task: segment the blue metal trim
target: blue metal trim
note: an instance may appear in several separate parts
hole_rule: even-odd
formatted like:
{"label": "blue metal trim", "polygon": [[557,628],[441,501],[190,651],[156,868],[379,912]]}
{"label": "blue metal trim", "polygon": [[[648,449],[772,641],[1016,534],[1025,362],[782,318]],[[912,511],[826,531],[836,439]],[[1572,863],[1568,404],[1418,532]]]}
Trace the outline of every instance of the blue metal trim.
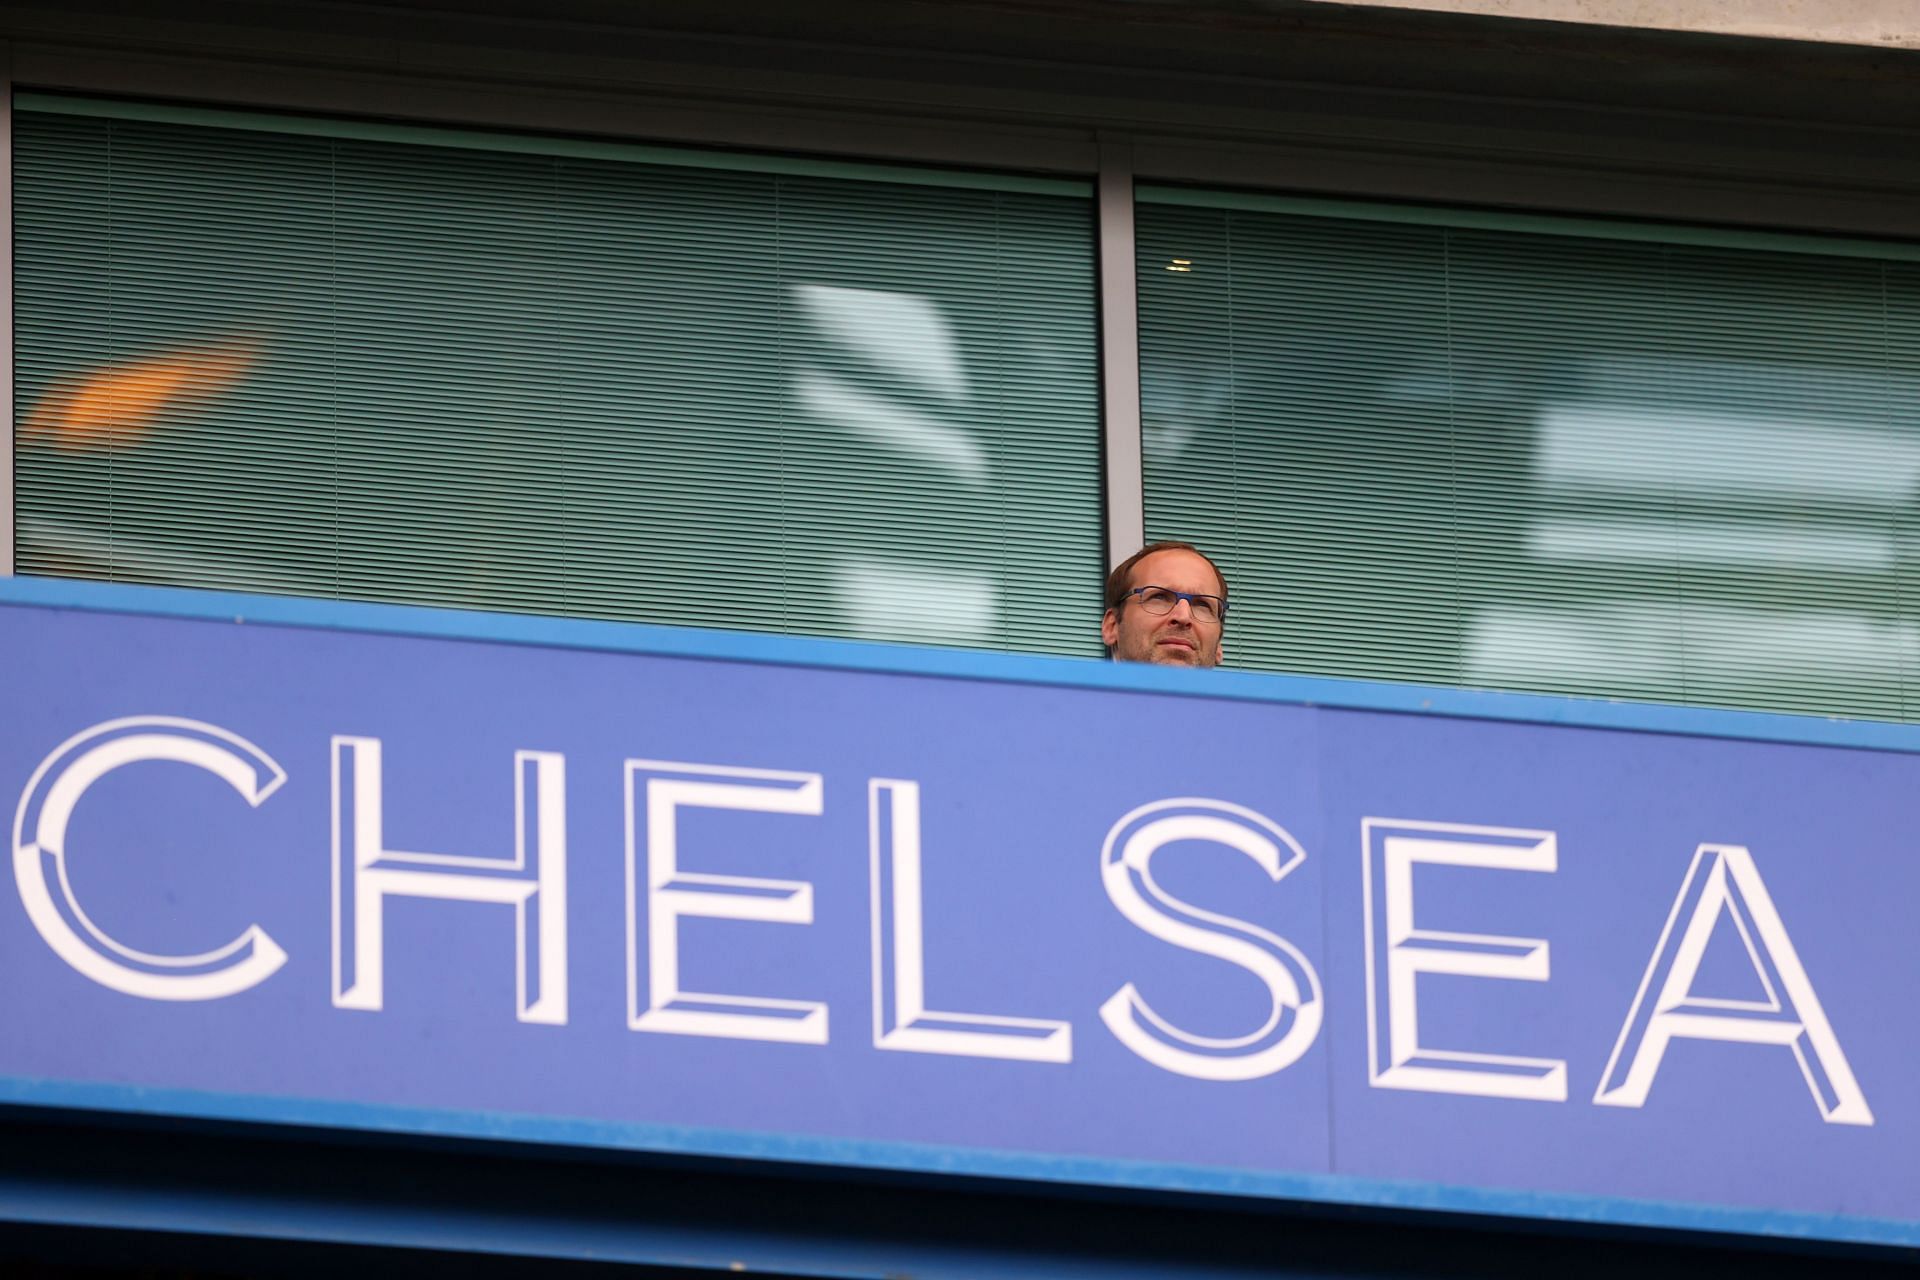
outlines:
{"label": "blue metal trim", "polygon": [[1198,671],[1093,660],[473,611],[114,584],[62,579],[17,577],[0,580],[0,607],[42,607],[653,655],[1215,698],[1892,751],[1920,752],[1920,725],[1278,674],[1234,671]]}
{"label": "blue metal trim", "polygon": [[985,1177],[1003,1181],[1197,1194],[1722,1234],[1888,1246],[1920,1246],[1920,1222],[1642,1200],[1582,1194],[1470,1188],[1342,1175],[1240,1171],[1179,1164],[1040,1155],[1000,1150],[958,1150],[924,1144],[789,1136],[720,1129],[622,1124],[577,1118],[450,1111],[296,1098],[219,1094],[199,1091],[0,1077],[0,1104],[409,1135],[719,1158],[920,1175]]}

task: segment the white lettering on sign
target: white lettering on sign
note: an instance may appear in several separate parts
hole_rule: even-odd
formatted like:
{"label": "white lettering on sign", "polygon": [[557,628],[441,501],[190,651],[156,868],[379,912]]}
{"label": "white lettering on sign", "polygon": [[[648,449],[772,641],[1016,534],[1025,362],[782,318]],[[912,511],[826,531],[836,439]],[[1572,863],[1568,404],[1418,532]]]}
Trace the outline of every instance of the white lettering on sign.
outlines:
{"label": "white lettering on sign", "polygon": [[[1789,1048],[1824,1121],[1870,1127],[1875,1118],[1755,862],[1745,846],[1701,844],[1694,855],[1592,1100],[1603,1107],[1644,1107],[1670,1045],[1686,1039]],[[339,735],[332,739],[333,1004],[347,1010],[383,1009],[386,903],[393,895],[515,907],[518,1019],[563,1026],[568,1018],[566,759],[555,752],[515,751],[515,848],[510,860],[386,848],[381,740]],[[624,762],[628,1026],[641,1031],[817,1045],[828,1043],[828,1006],[822,1001],[686,991],[681,980],[680,921],[690,918],[812,925],[811,882],[682,870],[680,814],[689,809],[818,817],[825,812],[822,774],[638,759]],[[1568,1092],[1566,1061],[1421,1043],[1419,978],[1423,975],[1546,983],[1551,970],[1547,939],[1424,927],[1415,917],[1417,867],[1552,874],[1559,868],[1555,832],[1368,817],[1361,821],[1369,1083],[1380,1088],[1563,1102]],[[1168,845],[1209,843],[1249,858],[1275,887],[1304,863],[1307,854],[1286,830],[1252,808],[1189,796],[1141,805],[1109,829],[1100,853],[1100,884],[1123,917],[1155,939],[1238,966],[1264,987],[1269,1009],[1260,1024],[1237,1036],[1199,1035],[1163,1015],[1128,981],[1098,1007],[1103,1022],[1126,1049],[1166,1072],[1211,1081],[1254,1081],[1297,1063],[1315,1042],[1325,1015],[1319,975],[1297,946],[1261,926],[1181,901],[1155,880],[1155,858],[1182,856]],[[215,950],[179,955],[142,952],[107,934],[83,909],[69,880],[69,828],[81,800],[107,773],[136,762],[184,764],[215,774],[256,808],[286,782],[286,772],[259,747],[220,726],[174,717],[135,716],[98,723],[60,744],[33,770],[15,810],[14,879],[33,929],[76,972],[120,994],[162,1001],[206,1001],[244,993],[283,967],[288,956],[257,923]],[[932,1010],[927,1002],[920,783],[868,778],[873,1040],[877,1049],[1058,1064],[1072,1062],[1072,1026],[1067,1020]],[[1724,920],[1743,947],[1761,995],[1742,999],[1695,993],[1709,941]]]}
{"label": "white lettering on sign", "polygon": [[[517,1017],[524,1022],[564,1026],[568,1016],[568,962],[566,890],[565,761],[560,754],[518,750],[514,759],[516,827],[514,856],[510,859],[389,850],[385,845],[381,741],[375,738],[336,736],[332,740],[334,904],[333,935],[333,1002],[336,1007],[372,1011],[383,1008],[385,901],[391,896],[513,905],[516,922]],[[535,850],[531,872],[526,859],[530,842]]]}
{"label": "white lettering on sign", "polygon": [[[679,866],[678,809],[694,808],[816,816],[823,813],[823,780],[821,774],[634,759],[626,762],[626,833],[629,1026],[634,1030],[806,1044],[828,1043],[828,1008],[824,1002],[683,991],[679,976],[679,921],[690,917],[811,925],[813,918],[813,888],[809,882],[683,871]],[[644,896],[647,921],[647,999],[640,1005],[638,902]],[[644,862],[644,881],[637,869]]]}
{"label": "white lettering on sign", "polygon": [[922,919],[920,789],[914,781],[871,779],[869,785],[874,1021],[874,1045],[883,1049],[1057,1063],[1071,1062],[1071,1026],[1065,1021],[981,1014],[932,1011],[926,1008]]}
{"label": "white lettering on sign", "polygon": [[1205,841],[1223,845],[1252,859],[1276,885],[1305,861],[1305,852],[1287,831],[1253,810],[1217,800],[1182,797],[1150,803],[1125,814],[1109,832],[1101,853],[1102,881],[1110,899],[1127,919],[1155,938],[1241,966],[1266,986],[1271,1007],[1262,1025],[1238,1037],[1211,1037],[1184,1030],[1155,1012],[1130,981],[1101,1006],[1100,1015],[1112,1033],[1139,1057],[1172,1073],[1208,1080],[1239,1081],[1270,1075],[1298,1061],[1315,1040],[1322,1021],[1323,1003],[1318,975],[1302,953],[1288,941],[1251,923],[1189,905],[1162,888],[1152,875],[1151,859],[1166,846],[1181,841]]}
{"label": "white lettering on sign", "polygon": [[1552,832],[1369,818],[1362,821],[1369,1058],[1370,1083],[1375,1087],[1564,1102],[1568,1096],[1565,1061],[1478,1051],[1425,1047],[1420,1044],[1416,982],[1421,973],[1539,982],[1549,978],[1549,943],[1543,939],[1418,928],[1415,922],[1414,868],[1422,864],[1551,874],[1557,867],[1557,845]]}
{"label": "white lettering on sign", "polygon": [[[1821,1114],[1828,1123],[1871,1126],[1874,1118],[1748,848],[1704,843],[1696,850],[1593,1100],[1601,1106],[1643,1107],[1670,1042],[1679,1038],[1789,1047]],[[1759,1000],[1697,996],[1692,991],[1714,927],[1724,914],[1733,924],[1764,994]]]}
{"label": "white lettering on sign", "polygon": [[111,771],[138,762],[173,762],[205,770],[225,780],[250,806],[257,807],[284,783],[287,774],[262,749],[222,728],[193,720],[140,715],[97,724],[68,739],[45,758],[30,777],[17,806],[13,831],[15,881],[31,923],[53,951],[78,972],[119,993],[150,999],[176,1001],[210,1000],[238,994],[265,980],[283,965],[287,955],[257,923],[223,946],[192,955],[162,955],[137,950],[116,941],[90,919],[74,896],[68,873],[68,827],[76,807],[89,788]]}

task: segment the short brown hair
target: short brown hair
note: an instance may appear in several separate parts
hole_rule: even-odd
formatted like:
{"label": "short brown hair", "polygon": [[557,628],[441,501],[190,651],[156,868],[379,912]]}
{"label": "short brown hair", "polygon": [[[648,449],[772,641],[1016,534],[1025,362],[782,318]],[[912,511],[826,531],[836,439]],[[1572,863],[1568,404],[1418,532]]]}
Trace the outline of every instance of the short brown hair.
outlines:
{"label": "short brown hair", "polygon": [[1106,578],[1104,598],[1106,611],[1117,611],[1122,607],[1130,589],[1129,584],[1131,573],[1136,564],[1148,556],[1162,551],[1177,550],[1189,552],[1204,560],[1215,574],[1222,603],[1227,603],[1228,587],[1223,574],[1215,562],[1191,543],[1177,540],[1162,540],[1148,544],[1115,567]]}

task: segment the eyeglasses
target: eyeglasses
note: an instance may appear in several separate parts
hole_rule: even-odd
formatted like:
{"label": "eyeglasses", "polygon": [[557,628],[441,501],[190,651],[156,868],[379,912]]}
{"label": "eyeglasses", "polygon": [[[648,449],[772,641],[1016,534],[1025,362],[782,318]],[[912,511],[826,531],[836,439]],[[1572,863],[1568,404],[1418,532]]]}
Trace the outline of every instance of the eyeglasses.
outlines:
{"label": "eyeglasses", "polygon": [[1170,613],[1178,601],[1186,601],[1195,620],[1211,624],[1223,622],[1228,603],[1219,596],[1178,591],[1158,586],[1150,585],[1131,589],[1128,594],[1138,598],[1139,607],[1147,614],[1158,616]]}

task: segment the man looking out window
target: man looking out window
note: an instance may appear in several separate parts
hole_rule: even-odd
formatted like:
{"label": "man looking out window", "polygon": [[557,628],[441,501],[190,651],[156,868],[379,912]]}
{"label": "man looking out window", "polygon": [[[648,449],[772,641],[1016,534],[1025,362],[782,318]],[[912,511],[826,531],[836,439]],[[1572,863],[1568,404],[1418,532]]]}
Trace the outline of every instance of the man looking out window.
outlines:
{"label": "man looking out window", "polygon": [[1224,578],[1213,562],[1190,543],[1160,540],[1145,547],[1113,569],[1106,582],[1102,637],[1113,660],[1213,668],[1220,661],[1228,592]]}

